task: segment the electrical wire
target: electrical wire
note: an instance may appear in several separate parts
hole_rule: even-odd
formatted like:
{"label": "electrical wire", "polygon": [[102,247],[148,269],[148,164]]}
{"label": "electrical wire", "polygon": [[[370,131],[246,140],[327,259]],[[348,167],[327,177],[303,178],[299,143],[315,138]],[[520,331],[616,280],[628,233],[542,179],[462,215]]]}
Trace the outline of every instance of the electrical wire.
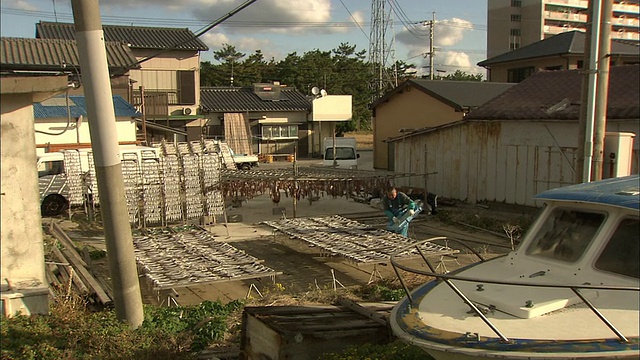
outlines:
{"label": "electrical wire", "polygon": [[71,119],[70,106],[69,93],[70,89],[66,89],[66,99],[67,119],[67,123],[65,129],[58,133],[52,133],[44,131],[39,130],[35,130],[36,133],[39,133],[52,136],[59,136],[63,134],[68,131],[71,125]]}
{"label": "electrical wire", "polygon": [[370,40],[369,36],[366,33],[355,18],[351,12],[344,3],[343,0],[340,0],[340,1],[343,6],[360,30],[365,36],[368,41]]}
{"label": "electrical wire", "polygon": [[129,65],[131,67],[138,65],[149,60],[174,49],[179,46],[189,42],[201,36],[213,28],[239,12],[252,4],[258,0],[247,0],[242,4],[237,7],[230,12],[211,23],[196,33],[185,40],[179,42],[156,53],[143,58]]}
{"label": "electrical wire", "polygon": [[[231,20],[219,25],[220,27],[229,28],[240,28],[259,27],[282,28],[300,27],[309,28],[336,28],[341,27],[346,28],[359,27],[364,32],[363,27],[370,26],[371,21],[353,22],[324,22],[302,21],[237,21]],[[154,18],[129,17],[121,16],[105,16],[101,16],[108,24],[120,24],[131,25],[132,23],[141,24],[172,27],[191,26],[206,26],[207,23],[201,20]],[[51,12],[44,11],[26,10],[2,7],[1,12],[8,15],[13,15],[35,17],[43,19],[73,21],[73,15],[69,13],[59,13],[56,15]],[[427,35],[423,33],[422,27],[416,25],[424,23],[426,21],[419,21],[409,20],[405,12],[399,7],[398,12],[403,15],[403,26],[410,28],[417,31],[417,36],[422,37]],[[483,24],[475,24],[465,25],[450,23],[446,21],[437,21],[436,25],[444,27],[458,27],[472,30],[487,31],[487,26]],[[404,25],[405,21],[409,25]],[[395,13],[395,7],[393,9]]]}

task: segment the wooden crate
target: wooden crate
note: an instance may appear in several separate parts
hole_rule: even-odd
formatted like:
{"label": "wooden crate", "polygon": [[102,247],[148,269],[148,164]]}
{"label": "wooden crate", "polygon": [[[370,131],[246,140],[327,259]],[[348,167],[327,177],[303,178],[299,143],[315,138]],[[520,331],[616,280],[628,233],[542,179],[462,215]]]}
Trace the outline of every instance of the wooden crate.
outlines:
{"label": "wooden crate", "polygon": [[[281,360],[285,359],[306,360],[314,360],[322,358],[322,354],[340,352],[350,347],[366,343],[385,343],[391,341],[392,337],[389,327],[346,308],[334,306],[279,306],[275,307],[245,307],[243,315],[241,353],[241,359],[249,360],[260,359]],[[379,315],[387,317],[393,305],[387,303],[367,303],[361,305]]]}

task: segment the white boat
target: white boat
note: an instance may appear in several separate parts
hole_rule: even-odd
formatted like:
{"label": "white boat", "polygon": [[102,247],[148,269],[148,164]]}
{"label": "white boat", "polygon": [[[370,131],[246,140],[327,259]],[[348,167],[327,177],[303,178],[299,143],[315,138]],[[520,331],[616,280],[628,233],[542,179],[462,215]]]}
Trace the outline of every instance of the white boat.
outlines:
{"label": "white boat", "polygon": [[506,255],[473,264],[451,273],[439,274],[427,260],[430,271],[404,266],[392,256],[391,262],[402,281],[402,270],[433,276],[438,279],[422,285],[411,292],[404,286],[408,295],[395,306],[390,316],[391,328],[395,335],[407,342],[423,348],[436,360],[492,358],[509,359],[639,359],[640,249],[640,178],[636,175],[563,187],[543,192],[535,197],[545,202],[545,206],[517,248]]}

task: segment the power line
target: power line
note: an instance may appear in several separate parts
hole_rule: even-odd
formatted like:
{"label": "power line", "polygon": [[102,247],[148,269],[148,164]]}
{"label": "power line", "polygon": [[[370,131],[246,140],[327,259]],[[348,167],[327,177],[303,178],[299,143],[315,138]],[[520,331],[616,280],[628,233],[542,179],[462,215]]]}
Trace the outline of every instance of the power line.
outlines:
{"label": "power line", "polygon": [[200,31],[195,33],[194,35],[167,48],[154,54],[150,55],[139,60],[132,64],[133,66],[138,65],[166,52],[170,51],[181,45],[185,44],[201,36],[213,28],[239,12],[252,4],[258,0],[248,0],[243,3],[228,13],[211,23]]}
{"label": "power line", "polygon": [[351,18],[352,18],[354,22],[365,36],[367,39],[368,41],[369,39],[369,37],[360,25],[351,12],[347,7],[342,0],[340,0],[341,3],[345,9],[349,14]]}
{"label": "power line", "polygon": [[[231,20],[219,25],[220,27],[229,28],[243,27],[241,28],[255,27],[288,28],[295,27],[318,28],[351,28],[358,27],[364,33],[363,27],[372,25],[367,21],[357,22],[347,8],[347,10],[354,22],[345,21],[341,22],[337,21],[331,22],[295,21],[239,21]],[[169,27],[186,26],[200,27],[208,25],[207,21],[172,18],[174,19],[141,17],[111,16],[101,16],[105,23],[124,24],[134,24],[161,25]],[[12,8],[2,7],[1,10],[3,14],[58,20],[73,21],[73,15],[70,13],[55,13],[48,11],[25,10]],[[423,37],[429,35],[420,27],[415,24],[422,24],[424,21],[413,21],[409,20],[406,14],[397,4],[391,8],[401,19],[402,24],[409,32],[418,37]],[[472,30],[487,31],[486,25],[478,24],[465,25],[438,21],[435,25],[446,27],[456,27]]]}

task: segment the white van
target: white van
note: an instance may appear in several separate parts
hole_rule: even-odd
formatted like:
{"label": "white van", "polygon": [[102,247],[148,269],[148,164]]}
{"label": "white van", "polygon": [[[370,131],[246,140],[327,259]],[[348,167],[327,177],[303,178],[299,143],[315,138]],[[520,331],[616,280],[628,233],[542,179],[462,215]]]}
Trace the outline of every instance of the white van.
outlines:
{"label": "white van", "polygon": [[323,143],[323,152],[324,166],[334,166],[334,153],[335,155],[335,165],[341,169],[357,169],[358,165],[358,159],[360,156],[357,152],[357,148],[356,139],[352,137],[325,137]]}

